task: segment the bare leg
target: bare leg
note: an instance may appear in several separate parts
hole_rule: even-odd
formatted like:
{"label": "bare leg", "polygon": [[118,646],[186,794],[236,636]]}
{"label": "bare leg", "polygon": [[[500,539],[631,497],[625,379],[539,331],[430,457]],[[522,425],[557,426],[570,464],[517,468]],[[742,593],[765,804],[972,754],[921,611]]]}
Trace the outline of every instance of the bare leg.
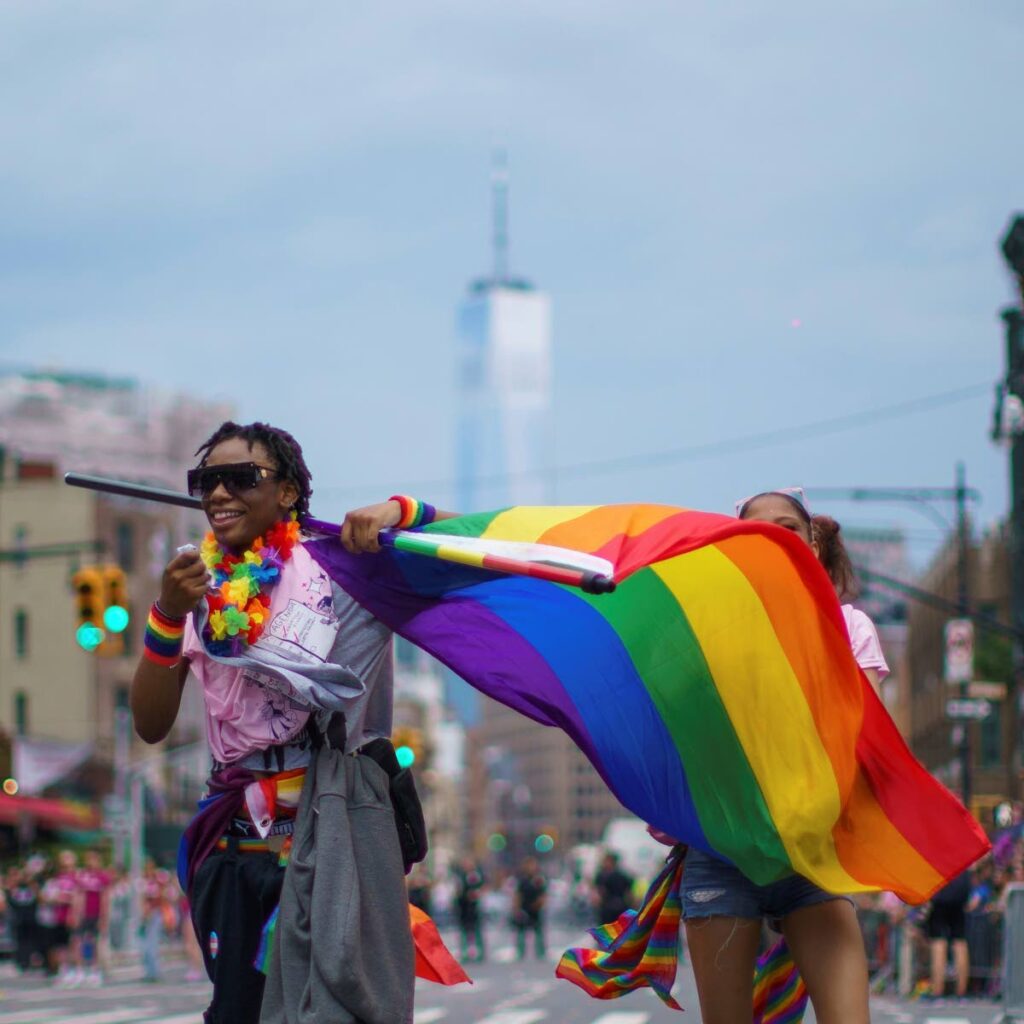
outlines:
{"label": "bare leg", "polygon": [[761,932],[761,920],[716,916],[685,921],[686,940],[695,976],[704,1024],[750,1024],[753,1011],[753,976]]}
{"label": "bare leg", "polygon": [[799,909],[786,916],[782,922],[783,933],[806,985],[818,1024],[869,1024],[869,1010],[867,962],[863,939],[853,906],[846,899],[836,899]]}
{"label": "bare leg", "polygon": [[969,951],[967,942],[963,939],[955,939],[953,943],[953,953],[956,976],[956,993],[958,997],[964,997],[967,991],[969,976]]}
{"label": "bare leg", "polygon": [[936,999],[944,996],[948,948],[946,939],[935,939],[930,942],[931,962],[931,993]]}

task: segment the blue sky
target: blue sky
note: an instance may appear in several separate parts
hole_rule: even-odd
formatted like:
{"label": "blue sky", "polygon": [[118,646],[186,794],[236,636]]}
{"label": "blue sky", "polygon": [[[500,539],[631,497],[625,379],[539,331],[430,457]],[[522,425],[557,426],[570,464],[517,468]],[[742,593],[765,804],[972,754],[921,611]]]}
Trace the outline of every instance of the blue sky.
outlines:
{"label": "blue sky", "polygon": [[[1024,150],[1018,102],[1024,14],[1015,0],[972,5],[935,0],[889,4],[581,2],[211,3],[72,5],[36,0],[10,0],[0,8],[0,224],[0,360],[136,376],[150,385],[234,398],[243,417],[278,421],[304,440],[322,515],[423,482],[440,505],[452,500],[456,306],[469,279],[488,269],[488,161],[496,143],[511,154],[512,265],[554,298],[556,465],[569,466],[720,441],[860,413],[864,426],[787,443],[668,463],[562,475],[559,501],[657,500],[728,511],[734,498],[771,485],[936,485],[951,482],[957,458],[982,494],[981,521],[1002,516],[1007,505],[1006,454],[988,441],[992,384],[1003,368],[999,309],[1014,296],[996,244],[1012,213],[1024,207]],[[901,508],[829,504],[844,524],[905,524],[920,559],[939,535],[930,520]],[[978,384],[970,398],[876,422],[874,409]]]}

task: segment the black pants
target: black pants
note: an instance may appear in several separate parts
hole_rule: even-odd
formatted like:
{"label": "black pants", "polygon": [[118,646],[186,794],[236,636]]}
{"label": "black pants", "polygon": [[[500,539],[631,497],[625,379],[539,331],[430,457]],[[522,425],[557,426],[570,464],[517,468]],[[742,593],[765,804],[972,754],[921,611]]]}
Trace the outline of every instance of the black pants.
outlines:
{"label": "black pants", "polygon": [[265,979],[253,966],[264,924],[278,902],[284,873],[276,854],[257,852],[239,852],[235,839],[229,839],[229,849],[215,850],[201,866],[195,878],[190,898],[192,919],[208,975],[214,984],[213,999],[204,1016],[205,1024],[258,1024]]}
{"label": "black pants", "polygon": [[518,959],[522,960],[526,957],[527,933],[532,931],[534,936],[534,951],[536,958],[543,959],[546,954],[546,948],[543,918],[539,915],[527,915],[516,923],[517,936],[516,941]]}
{"label": "black pants", "polygon": [[31,967],[33,955],[40,951],[40,944],[38,930],[34,920],[21,920],[14,923],[15,959],[17,965],[22,971],[27,970]]}

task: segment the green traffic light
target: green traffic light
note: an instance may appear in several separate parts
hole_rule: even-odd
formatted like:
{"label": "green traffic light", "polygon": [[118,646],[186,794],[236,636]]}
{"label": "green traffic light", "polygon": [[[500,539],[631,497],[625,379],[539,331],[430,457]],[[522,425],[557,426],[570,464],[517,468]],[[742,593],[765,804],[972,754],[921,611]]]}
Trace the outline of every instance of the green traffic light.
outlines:
{"label": "green traffic light", "polygon": [[487,838],[486,845],[491,852],[500,853],[507,847],[507,841],[504,835],[500,833],[494,833]]}
{"label": "green traffic light", "polygon": [[117,633],[123,632],[126,628],[129,622],[129,613],[124,607],[115,604],[107,607],[103,614],[104,625],[110,632]]}
{"label": "green traffic light", "polygon": [[410,767],[415,761],[415,752],[408,746],[403,745],[396,748],[395,753],[400,767],[404,769]]}
{"label": "green traffic light", "polygon": [[89,623],[84,623],[78,627],[75,634],[77,643],[86,651],[93,651],[103,643],[105,635],[103,630]]}
{"label": "green traffic light", "polygon": [[534,844],[535,850],[539,853],[545,853],[549,852],[554,848],[555,844],[553,837],[547,834],[540,834],[535,840]]}

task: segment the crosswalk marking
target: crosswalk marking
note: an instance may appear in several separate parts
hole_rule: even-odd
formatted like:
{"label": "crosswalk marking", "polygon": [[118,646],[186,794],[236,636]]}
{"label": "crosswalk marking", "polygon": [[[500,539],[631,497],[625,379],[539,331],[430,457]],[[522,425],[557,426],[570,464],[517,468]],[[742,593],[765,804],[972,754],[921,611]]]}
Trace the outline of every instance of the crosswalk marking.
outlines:
{"label": "crosswalk marking", "polygon": [[[136,1009],[109,1010],[74,1014],[66,1004],[58,1007],[40,1007],[0,1014],[0,1024],[129,1024],[196,1024],[198,1011],[155,1017],[161,1010],[156,1004],[147,1003]],[[444,1011],[426,1011],[433,1014],[422,1021],[416,1016],[416,1024],[431,1024],[444,1015]]]}
{"label": "crosswalk marking", "polygon": [[476,1024],[534,1024],[547,1016],[547,1011],[523,1009],[524,1010],[509,1010],[499,1011],[479,1020]]}
{"label": "crosswalk marking", "polygon": [[595,1019],[591,1024],[646,1024],[649,1019],[649,1014],[642,1012],[609,1012]]}
{"label": "crosswalk marking", "polygon": [[35,990],[20,991],[16,994],[19,1002],[38,1002],[47,1001],[51,1003],[58,1002],[68,998],[68,993],[57,990],[49,985]]}
{"label": "crosswalk marking", "polygon": [[52,1014],[52,1010],[48,1008],[40,1008],[42,1009],[26,1010],[0,1014],[0,1024],[36,1024],[36,1022],[48,1021]]}
{"label": "crosswalk marking", "polygon": [[[147,1018],[138,1022],[138,1024],[196,1024],[202,1015],[202,1011],[198,1010],[190,1013],[185,1013],[151,1019]],[[75,1024],[80,1024],[76,1019]]]}
{"label": "crosswalk marking", "polygon": [[925,1020],[924,1024],[971,1024],[970,1019],[961,1017],[951,1018],[932,1018],[930,1017]]}
{"label": "crosswalk marking", "polygon": [[426,1009],[414,1011],[414,1024],[432,1024],[446,1016],[447,1011],[441,1008],[424,1008]]}
{"label": "crosswalk marking", "polygon": [[143,1007],[138,1007],[133,1009],[109,1010],[93,1013],[76,1015],[51,1019],[51,1024],[126,1024],[130,1022],[137,1024],[141,1021],[147,1021],[155,1013],[159,1013],[159,1007],[154,1004],[150,1004]]}

